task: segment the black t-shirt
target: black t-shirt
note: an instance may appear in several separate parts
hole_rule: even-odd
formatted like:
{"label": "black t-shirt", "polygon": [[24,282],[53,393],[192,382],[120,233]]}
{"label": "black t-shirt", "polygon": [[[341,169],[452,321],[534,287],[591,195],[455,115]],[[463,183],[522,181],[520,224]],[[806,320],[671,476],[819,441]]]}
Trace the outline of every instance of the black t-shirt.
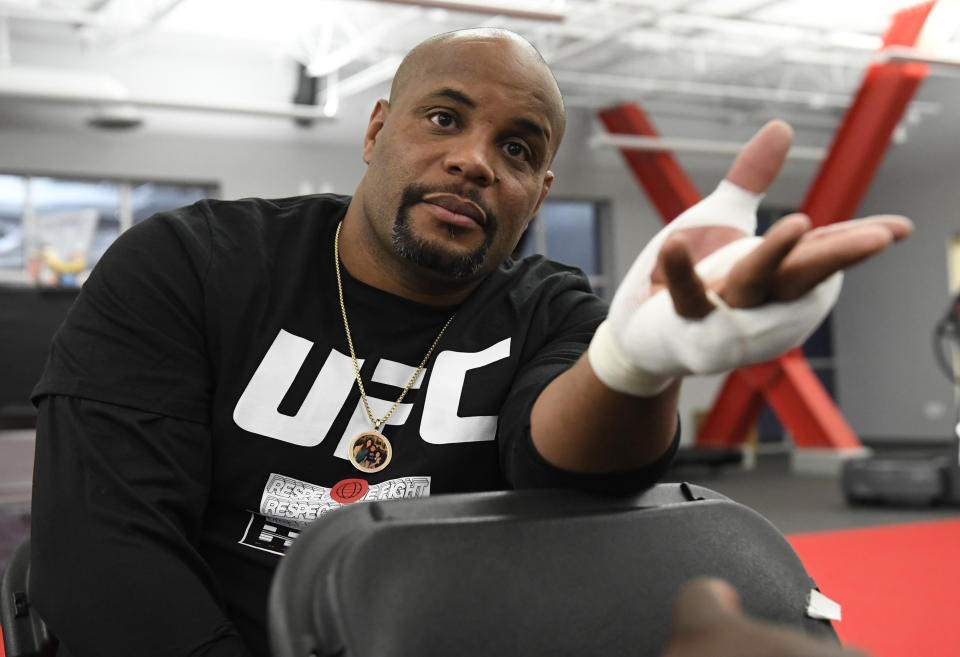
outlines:
{"label": "black t-shirt", "polygon": [[[355,434],[371,428],[358,388],[343,325],[335,279],[334,232],[349,203],[349,197],[320,195],[278,200],[207,201],[156,216],[124,233],[100,260],[52,345],[50,361],[33,395],[50,406],[38,432],[35,540],[65,535],[64,525],[83,522],[85,536],[110,536],[109,523],[123,517],[134,545],[161,544],[157,562],[174,571],[184,561],[254,651],[265,651],[264,612],[266,593],[277,560],[305,526],[345,503],[530,486],[568,486],[639,489],[655,482],[674,451],[644,470],[611,477],[579,476],[557,470],[541,459],[529,440],[529,411],[542,388],[580,356],[607,310],[580,272],[539,257],[505,263],[456,309],[419,304],[366,285],[343,271],[343,292],[360,372],[374,417],[384,417],[450,316],[456,314],[419,377],[381,430],[394,447],[390,465],[369,475],[350,464],[347,444]],[[85,507],[55,491],[69,479],[88,491]],[[72,505],[71,517],[51,519],[50,509]],[[110,549],[90,550],[93,559],[109,559]],[[98,511],[104,506],[116,508],[116,516]],[[76,464],[61,455],[74,451]],[[195,645],[195,636],[178,645]]]}

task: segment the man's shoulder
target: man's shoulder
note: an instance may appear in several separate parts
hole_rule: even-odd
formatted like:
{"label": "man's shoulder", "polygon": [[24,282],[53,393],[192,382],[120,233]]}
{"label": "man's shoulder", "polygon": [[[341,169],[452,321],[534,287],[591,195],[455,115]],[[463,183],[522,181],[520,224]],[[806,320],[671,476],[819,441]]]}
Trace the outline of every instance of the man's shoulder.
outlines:
{"label": "man's shoulder", "polygon": [[351,196],[331,193],[301,195],[279,198],[246,197],[232,200],[210,199],[202,200],[195,204],[203,207],[212,213],[253,212],[260,212],[268,214],[304,209],[329,210],[345,209],[350,204]]}
{"label": "man's shoulder", "polygon": [[351,200],[351,196],[327,193],[277,198],[248,197],[234,200],[204,199],[190,206],[174,211],[173,215],[189,218],[202,217],[209,221],[220,223],[241,221],[257,223],[302,221],[332,215],[341,215],[345,212]]}
{"label": "man's shoulder", "polygon": [[493,278],[515,290],[529,290],[561,287],[591,291],[589,280],[587,276],[581,269],[552,260],[540,254],[533,254],[520,259],[508,258],[497,270]]}
{"label": "man's shoulder", "polygon": [[598,315],[606,314],[606,303],[593,292],[589,279],[582,270],[547,258],[541,255],[532,255],[518,260],[508,259],[490,275],[474,296],[478,308],[495,301],[504,301],[520,315],[539,312],[549,307],[551,313],[558,309],[597,309],[588,311]]}
{"label": "man's shoulder", "polygon": [[285,234],[302,235],[310,229],[325,230],[345,213],[352,197],[335,194],[317,194],[273,199],[252,197],[233,200],[203,199],[189,205],[157,213],[134,228],[131,233],[149,241],[162,240],[168,235],[184,244],[193,244],[205,250],[221,247],[234,248],[240,245],[275,241]]}

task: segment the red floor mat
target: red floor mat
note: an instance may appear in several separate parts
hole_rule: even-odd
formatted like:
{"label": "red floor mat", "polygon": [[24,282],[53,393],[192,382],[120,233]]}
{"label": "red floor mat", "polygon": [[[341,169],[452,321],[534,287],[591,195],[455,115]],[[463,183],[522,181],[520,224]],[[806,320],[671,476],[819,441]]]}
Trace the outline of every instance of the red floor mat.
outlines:
{"label": "red floor mat", "polygon": [[834,625],[844,645],[861,648],[874,657],[957,657],[960,653],[960,520],[946,520],[794,535],[788,537],[809,572],[825,595],[842,605],[842,621]]}

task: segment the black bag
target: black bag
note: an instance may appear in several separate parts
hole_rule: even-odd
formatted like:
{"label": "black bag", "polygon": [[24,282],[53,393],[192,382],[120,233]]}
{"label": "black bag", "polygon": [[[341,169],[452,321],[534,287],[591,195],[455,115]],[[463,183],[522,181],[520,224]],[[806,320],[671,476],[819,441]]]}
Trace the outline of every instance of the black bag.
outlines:
{"label": "black bag", "polygon": [[274,657],[380,657],[590,655],[643,657],[659,655],[669,636],[672,599],[684,583],[698,575],[720,576],[740,591],[746,613],[799,627],[821,637],[837,639],[831,624],[806,616],[808,596],[815,585],[782,534],[759,514],[706,488],[684,484],[661,484],[638,496],[610,498],[569,491],[531,491],[435,496],[424,499],[350,505],[314,523],[300,536],[278,566],[269,598],[268,620]]}

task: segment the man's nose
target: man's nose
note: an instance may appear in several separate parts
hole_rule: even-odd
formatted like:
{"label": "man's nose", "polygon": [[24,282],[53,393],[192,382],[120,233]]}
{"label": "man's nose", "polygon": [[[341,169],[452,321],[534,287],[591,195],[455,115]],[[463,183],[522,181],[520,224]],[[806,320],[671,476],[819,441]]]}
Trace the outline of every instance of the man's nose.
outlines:
{"label": "man's nose", "polygon": [[466,137],[451,142],[449,151],[444,159],[444,167],[446,172],[456,176],[461,176],[480,186],[487,186],[495,182],[496,178],[492,160],[495,155],[491,146],[483,140],[472,138]]}

